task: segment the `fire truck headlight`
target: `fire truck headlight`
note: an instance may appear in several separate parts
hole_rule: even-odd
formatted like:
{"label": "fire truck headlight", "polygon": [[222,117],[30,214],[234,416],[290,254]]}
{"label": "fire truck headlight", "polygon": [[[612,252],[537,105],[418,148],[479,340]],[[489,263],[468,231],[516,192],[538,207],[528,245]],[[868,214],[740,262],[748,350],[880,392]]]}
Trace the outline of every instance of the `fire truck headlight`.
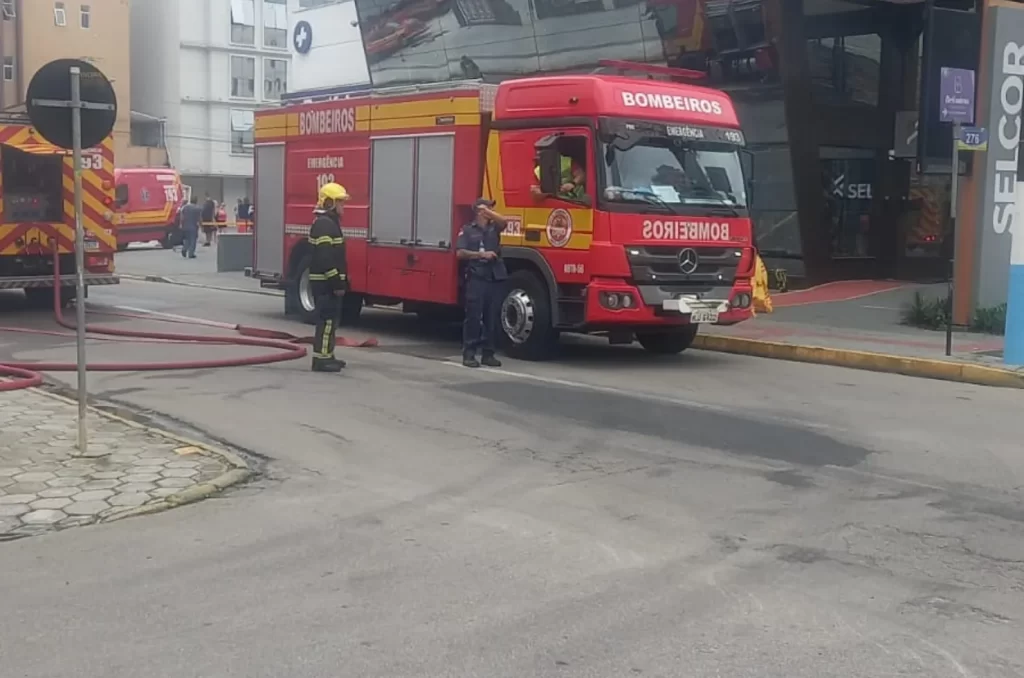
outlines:
{"label": "fire truck headlight", "polygon": [[751,295],[744,293],[739,293],[734,296],[731,301],[731,307],[736,308],[745,309],[750,307],[752,302]]}
{"label": "fire truck headlight", "polygon": [[612,292],[602,292],[599,297],[600,304],[604,307],[612,310],[625,309],[631,309],[637,306],[636,301],[632,294],[628,293]]}

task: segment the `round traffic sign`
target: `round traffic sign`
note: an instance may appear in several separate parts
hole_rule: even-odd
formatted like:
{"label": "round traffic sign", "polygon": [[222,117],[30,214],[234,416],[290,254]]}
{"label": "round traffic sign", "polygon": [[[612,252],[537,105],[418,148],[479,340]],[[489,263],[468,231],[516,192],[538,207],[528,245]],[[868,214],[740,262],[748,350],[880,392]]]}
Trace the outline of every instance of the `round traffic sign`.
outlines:
{"label": "round traffic sign", "polygon": [[26,98],[28,115],[36,131],[53,145],[67,149],[73,148],[71,96],[71,68],[77,66],[80,70],[80,99],[84,105],[93,104],[105,105],[113,108],[103,109],[83,107],[81,111],[81,148],[91,148],[101,143],[113,130],[117,113],[117,100],[112,84],[101,71],[88,62],[75,59],[59,59],[48,63],[35,73],[28,87]]}

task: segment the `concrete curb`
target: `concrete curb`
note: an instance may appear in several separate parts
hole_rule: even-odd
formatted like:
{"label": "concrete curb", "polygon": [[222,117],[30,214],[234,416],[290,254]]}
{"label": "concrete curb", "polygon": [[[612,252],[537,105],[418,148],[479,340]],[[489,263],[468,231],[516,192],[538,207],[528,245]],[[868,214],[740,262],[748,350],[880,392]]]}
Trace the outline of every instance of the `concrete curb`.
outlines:
{"label": "concrete curb", "polygon": [[141,275],[118,273],[122,279],[145,282],[159,283],[203,289],[208,289],[220,291],[252,294],[264,296],[283,297],[283,292],[272,290],[265,290],[261,289],[257,290],[233,287],[227,287],[183,281],[168,277],[152,275]]}
{"label": "concrete curb", "polygon": [[987,386],[1024,389],[1024,371],[1011,370],[968,363],[893,355],[853,350],[791,344],[719,335],[697,335],[692,347],[701,350],[817,364],[845,367],[855,369]]}
{"label": "concrete curb", "polygon": [[[113,509],[108,513],[100,515],[98,522],[109,522],[131,517],[159,512],[205,499],[230,487],[247,481],[255,475],[243,458],[236,454],[159,428],[146,426],[100,409],[90,406],[91,413],[139,430],[180,443],[185,447],[193,448],[196,454],[217,458],[231,467],[227,471],[205,483],[192,486],[162,499],[138,507],[123,509]],[[35,392],[70,405],[78,405],[75,400],[41,389],[33,389]]]}

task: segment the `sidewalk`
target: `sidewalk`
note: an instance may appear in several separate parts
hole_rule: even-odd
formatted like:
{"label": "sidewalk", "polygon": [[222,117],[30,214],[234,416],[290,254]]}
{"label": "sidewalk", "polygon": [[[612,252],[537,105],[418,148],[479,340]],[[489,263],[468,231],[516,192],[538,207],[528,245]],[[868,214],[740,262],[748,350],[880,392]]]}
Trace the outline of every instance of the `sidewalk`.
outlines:
{"label": "sidewalk", "polygon": [[68,399],[35,389],[0,394],[0,542],[55,530],[157,511],[198,500],[248,478],[250,473],[242,459],[94,409],[89,409],[89,453],[105,455],[87,458],[76,457],[77,405]]}
{"label": "sidewalk", "polygon": [[276,296],[282,296],[282,291],[261,288],[259,282],[245,276],[243,272],[217,272],[217,245],[209,247],[198,247],[196,259],[183,259],[179,252],[152,247],[134,247],[117,254],[115,258],[116,271],[122,278],[174,283],[187,286],[215,288],[221,290]]}
{"label": "sidewalk", "polygon": [[959,331],[953,333],[953,348],[951,357],[945,356],[945,332],[907,327],[900,322],[903,310],[917,291],[927,297],[945,297],[946,286],[877,281],[853,281],[773,296],[774,313],[757,315],[754,320],[732,327],[704,327],[694,347],[709,350],[904,374],[914,376],[988,385],[1024,388],[1024,370],[1009,368],[1002,363],[1003,337]]}

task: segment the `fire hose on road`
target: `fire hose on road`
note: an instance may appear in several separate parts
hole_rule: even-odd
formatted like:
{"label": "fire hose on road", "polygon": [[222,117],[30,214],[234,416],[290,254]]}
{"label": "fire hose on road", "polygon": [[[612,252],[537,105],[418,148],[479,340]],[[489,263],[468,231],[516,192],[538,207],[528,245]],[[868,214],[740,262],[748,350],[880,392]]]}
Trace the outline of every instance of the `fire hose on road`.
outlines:
{"label": "fire hose on road", "polygon": [[[288,361],[305,357],[307,352],[303,344],[312,345],[312,337],[301,337],[285,332],[204,320],[172,319],[141,313],[103,313],[107,315],[142,320],[204,326],[235,332],[237,336],[222,336],[134,330],[88,324],[86,328],[87,333],[102,336],[94,338],[116,338],[149,342],[201,345],[216,345],[260,347],[274,350],[256,355],[206,360],[193,360],[174,362],[122,362],[88,363],[87,371],[101,372],[189,370],[262,365]],[[0,362],[0,391],[11,391],[41,385],[45,372],[72,372],[78,370],[75,362]],[[76,325],[65,319],[62,311],[59,259],[55,250],[54,257],[54,313],[57,324],[73,332],[77,330]],[[75,336],[65,332],[0,326],[0,332],[5,332],[57,336]],[[354,347],[371,347],[379,345],[375,337],[359,342],[338,336],[336,345]]]}

